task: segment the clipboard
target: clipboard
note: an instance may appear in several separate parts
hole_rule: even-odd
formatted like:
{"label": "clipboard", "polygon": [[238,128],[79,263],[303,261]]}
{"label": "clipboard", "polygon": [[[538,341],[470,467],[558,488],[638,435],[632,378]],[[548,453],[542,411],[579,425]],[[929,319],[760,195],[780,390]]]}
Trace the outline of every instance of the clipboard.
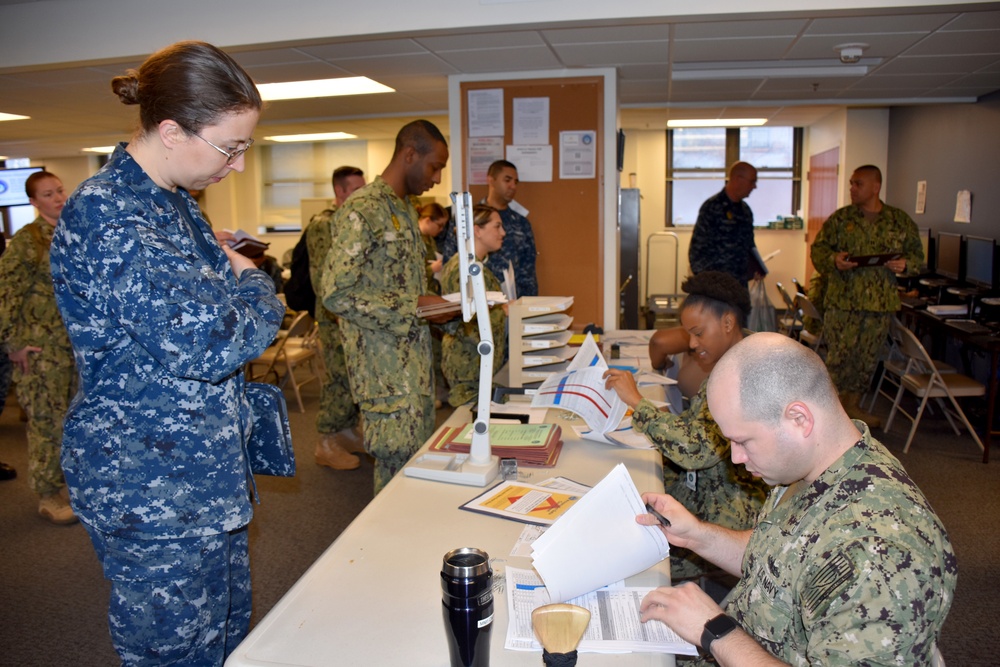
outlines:
{"label": "clipboard", "polygon": [[861,267],[866,267],[883,266],[888,262],[902,258],[903,254],[900,252],[893,252],[893,253],[853,256],[849,254],[845,261],[857,263]]}

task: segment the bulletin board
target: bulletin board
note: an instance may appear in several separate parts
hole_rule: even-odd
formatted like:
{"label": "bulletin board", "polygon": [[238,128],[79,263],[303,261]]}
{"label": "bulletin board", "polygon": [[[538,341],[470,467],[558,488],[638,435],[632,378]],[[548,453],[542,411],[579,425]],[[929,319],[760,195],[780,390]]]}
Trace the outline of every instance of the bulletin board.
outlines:
{"label": "bulletin board", "polygon": [[[513,144],[513,107],[515,98],[549,98],[549,144],[553,150],[552,179],[548,182],[520,182],[515,200],[528,209],[538,253],[536,267],[540,296],[574,296],[574,304],[570,312],[574,318],[573,328],[581,329],[590,322],[603,326],[603,282],[604,260],[601,219],[604,151],[604,78],[596,76],[545,79],[471,81],[461,82],[461,125],[464,151],[469,145],[469,123],[468,90],[502,89],[504,112],[503,147]],[[593,178],[560,178],[560,132],[596,131],[595,174]],[[487,195],[488,186],[468,183],[467,156],[461,156],[461,183],[477,203]]]}

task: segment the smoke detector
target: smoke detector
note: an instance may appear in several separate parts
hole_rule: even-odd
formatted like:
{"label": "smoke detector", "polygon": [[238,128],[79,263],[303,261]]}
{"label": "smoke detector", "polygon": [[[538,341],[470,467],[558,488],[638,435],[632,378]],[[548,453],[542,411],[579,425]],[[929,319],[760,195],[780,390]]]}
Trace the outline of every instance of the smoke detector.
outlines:
{"label": "smoke detector", "polygon": [[859,62],[865,49],[869,48],[869,45],[864,43],[847,43],[835,46],[834,50],[838,52],[840,61],[845,64],[854,64]]}

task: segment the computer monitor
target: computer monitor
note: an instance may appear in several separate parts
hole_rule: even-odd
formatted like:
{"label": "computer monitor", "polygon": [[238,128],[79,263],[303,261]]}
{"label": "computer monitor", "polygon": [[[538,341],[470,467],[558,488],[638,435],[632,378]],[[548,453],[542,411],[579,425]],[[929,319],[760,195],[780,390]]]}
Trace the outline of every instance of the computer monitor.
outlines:
{"label": "computer monitor", "polygon": [[36,166],[31,167],[0,169],[0,206],[7,207],[28,205],[30,202],[25,190],[25,182],[32,173],[43,171],[44,167]]}
{"label": "computer monitor", "polygon": [[963,246],[961,234],[945,232],[939,232],[937,236],[937,248],[935,268],[935,273],[940,276],[957,281],[961,279],[962,267],[962,252]]}
{"label": "computer monitor", "polygon": [[993,290],[994,282],[994,270],[995,240],[990,238],[971,236],[965,236],[965,252],[966,262],[965,281],[974,286],[989,290]]}
{"label": "computer monitor", "polygon": [[921,266],[921,270],[930,270],[933,265],[931,254],[931,228],[920,228],[918,231],[920,237],[924,258]]}

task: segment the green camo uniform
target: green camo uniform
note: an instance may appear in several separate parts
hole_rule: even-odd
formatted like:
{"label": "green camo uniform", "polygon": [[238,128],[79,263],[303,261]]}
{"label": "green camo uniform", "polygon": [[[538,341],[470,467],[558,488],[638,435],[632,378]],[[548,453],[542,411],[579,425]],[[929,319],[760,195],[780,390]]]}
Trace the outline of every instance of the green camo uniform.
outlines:
{"label": "green camo uniform", "polygon": [[339,317],[352,392],[364,417],[365,449],[376,458],[375,489],[377,493],[433,433],[435,417],[432,390],[430,329],[426,321],[416,316],[417,299],[424,293],[426,276],[424,271],[425,249],[417,224],[418,213],[410,202],[401,200],[380,176],[355,192],[337,212],[331,238],[331,248],[325,260],[321,286],[324,305]]}
{"label": "green camo uniform", "polygon": [[57,309],[49,262],[49,251],[55,228],[40,217],[16,233],[0,260],[0,342],[7,344],[4,354],[30,346],[41,347],[41,352],[29,354],[29,373],[22,373],[16,365],[12,371],[18,400],[28,415],[27,432],[29,463],[29,486],[37,494],[46,495],[59,491],[65,484],[60,459],[64,416],[75,391],[76,375],[72,350],[66,329]]}
{"label": "green camo uniform", "polygon": [[[729,440],[724,437],[709,411],[706,395],[707,380],[691,399],[689,408],[678,415],[662,411],[647,399],[641,400],[632,413],[633,428],[647,437],[666,459],[664,467],[664,486],[666,491],[702,520],[736,530],[744,530],[753,526],[769,488],[731,460]],[[676,579],[695,577],[706,569],[705,561],[684,550],[672,549],[672,576]]]}
{"label": "green camo uniform", "polygon": [[[327,434],[353,427],[357,422],[357,410],[350,386],[342,338],[336,315],[323,306],[321,295],[317,294],[315,310],[326,373],[321,389],[320,402],[316,423],[317,432]],[[336,205],[311,217],[306,233],[311,284],[317,286],[322,285],[322,272],[331,243],[331,232],[336,209]]]}
{"label": "green camo uniform", "polygon": [[907,273],[914,274],[923,261],[923,251],[916,225],[906,212],[884,204],[875,221],[867,222],[859,207],[852,205],[837,210],[825,222],[811,248],[811,259],[816,270],[826,277],[826,286],[822,309],[824,313],[824,337],[828,346],[827,365],[834,383],[840,393],[863,393],[867,388],[878,361],[878,354],[886,340],[891,314],[899,310],[900,304],[895,275],[888,267],[861,267],[846,271],[836,270],[835,254],[846,251],[855,256],[901,252],[906,261]]}
{"label": "green camo uniform", "polygon": [[787,487],[775,487],[751,536],[742,561],[743,577],[730,596],[725,610],[768,652],[791,665],[822,665],[829,667],[856,665],[930,665],[931,653],[952,602],[957,578],[957,560],[941,521],[901,465],[871,434],[862,422],[855,422],[864,437],[810,484],[781,504],[777,504]]}
{"label": "green camo uniform", "polygon": [[[442,371],[450,386],[449,404],[456,407],[475,399],[478,394],[480,367],[480,356],[476,348],[480,340],[477,321],[449,323],[442,344]],[[494,344],[493,375],[500,370],[506,353],[506,315],[501,307],[490,308],[489,315]],[[444,293],[457,293],[460,288],[459,256],[455,254],[442,268],[441,282]],[[500,282],[484,264],[483,273],[486,291],[501,291]]]}

